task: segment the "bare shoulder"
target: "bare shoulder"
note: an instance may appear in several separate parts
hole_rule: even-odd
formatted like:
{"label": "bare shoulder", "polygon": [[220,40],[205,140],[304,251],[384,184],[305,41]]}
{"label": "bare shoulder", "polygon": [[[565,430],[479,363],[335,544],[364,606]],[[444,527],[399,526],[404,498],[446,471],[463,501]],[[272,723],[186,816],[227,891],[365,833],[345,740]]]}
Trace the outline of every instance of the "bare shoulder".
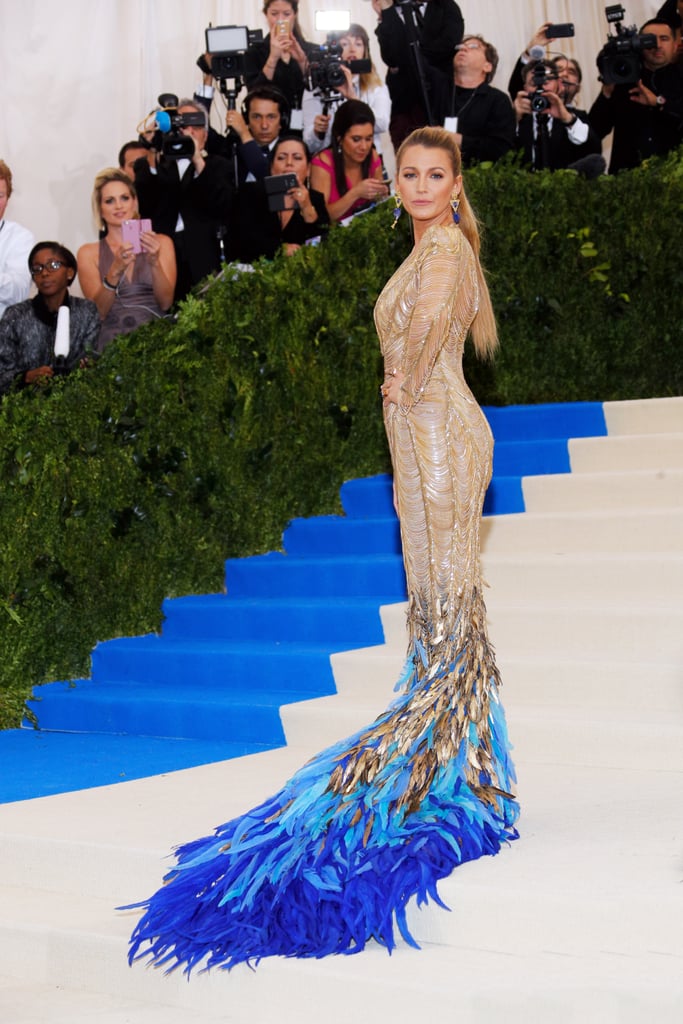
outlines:
{"label": "bare shoulder", "polygon": [[79,247],[77,254],[77,262],[87,261],[88,262],[97,262],[99,251],[99,243],[86,243]]}

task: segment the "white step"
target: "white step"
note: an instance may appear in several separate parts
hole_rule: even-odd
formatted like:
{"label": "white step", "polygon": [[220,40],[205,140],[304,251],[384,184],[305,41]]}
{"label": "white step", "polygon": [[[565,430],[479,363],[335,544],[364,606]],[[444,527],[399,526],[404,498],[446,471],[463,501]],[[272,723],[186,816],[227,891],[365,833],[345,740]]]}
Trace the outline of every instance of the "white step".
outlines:
{"label": "white step", "polygon": [[587,508],[604,510],[609,509],[619,512],[626,508],[679,508],[683,517],[683,470],[659,469],[630,472],[574,472],[570,474],[563,474],[525,477],[522,481],[525,511],[536,513],[582,511]]}
{"label": "white step", "polygon": [[526,603],[536,598],[549,602],[584,604],[588,598],[610,605],[616,599],[619,605],[631,604],[645,608],[676,605],[683,610],[683,553],[630,554],[625,558],[623,552],[566,553],[537,555],[525,553],[497,554],[491,552],[482,559],[482,575],[488,586],[483,593],[486,603],[515,601]]}
{"label": "white step", "polygon": [[680,433],[652,434],[637,436],[611,436],[595,438],[578,438],[569,440],[569,451],[572,473],[625,471],[628,472],[650,470],[662,471],[666,469],[683,469],[683,429]]}
{"label": "white step", "polygon": [[[683,666],[676,662],[654,664],[647,660],[597,662],[583,659],[561,660],[549,654],[543,655],[538,652],[526,655],[496,651],[496,658],[503,680],[503,700],[506,706],[512,699],[517,706],[530,704],[569,708],[589,704],[596,708],[637,707],[643,702],[650,709],[658,711],[670,709],[683,717]],[[399,677],[405,652],[394,644],[333,655],[333,665],[340,703],[366,703],[370,708],[381,710],[391,698],[394,684]],[[286,715],[294,714],[299,704],[287,707]]]}
{"label": "white step", "polygon": [[[487,601],[490,639],[499,653],[510,656],[551,655],[557,659],[583,660],[593,657],[597,663],[633,659],[643,662],[645,655],[652,664],[666,664],[683,658],[683,633],[680,607],[656,607],[645,611],[629,604],[621,606],[616,603],[609,607],[589,601],[580,607],[559,602],[551,606],[514,603],[503,600],[499,602],[491,594]],[[405,648],[405,604],[390,605],[382,609],[382,622],[387,643]]]}
{"label": "white step", "polygon": [[532,554],[595,552],[608,553],[624,552],[647,553],[683,552],[683,519],[680,510],[627,510],[617,514],[613,511],[602,511],[560,514],[521,513],[487,518],[482,521],[481,542],[483,555],[516,552],[528,552]]}
{"label": "white step", "polygon": [[650,433],[683,433],[683,396],[603,403],[603,409],[609,435],[626,434],[636,435]]}

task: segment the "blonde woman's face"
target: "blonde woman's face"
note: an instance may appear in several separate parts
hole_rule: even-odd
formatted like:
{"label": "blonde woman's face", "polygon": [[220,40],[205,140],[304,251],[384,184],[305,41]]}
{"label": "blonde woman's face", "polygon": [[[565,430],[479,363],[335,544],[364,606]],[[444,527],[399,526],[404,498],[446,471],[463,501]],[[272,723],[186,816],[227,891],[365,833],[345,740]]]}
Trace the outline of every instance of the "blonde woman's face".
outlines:
{"label": "blonde woman's face", "polygon": [[4,216],[9,198],[9,191],[7,181],[3,179],[0,179],[0,221]]}
{"label": "blonde woman's face", "polygon": [[451,198],[459,193],[462,187],[462,177],[454,175],[450,153],[446,150],[416,146],[408,146],[403,155],[397,178],[397,190],[401,197],[404,207],[414,220],[426,222],[427,224],[440,223],[451,216]]}
{"label": "blonde woman's face", "polygon": [[120,225],[124,220],[133,219],[138,215],[137,201],[134,197],[129,187],[122,182],[112,181],[105,184],[102,188],[100,196],[100,210],[103,222],[108,225]]}

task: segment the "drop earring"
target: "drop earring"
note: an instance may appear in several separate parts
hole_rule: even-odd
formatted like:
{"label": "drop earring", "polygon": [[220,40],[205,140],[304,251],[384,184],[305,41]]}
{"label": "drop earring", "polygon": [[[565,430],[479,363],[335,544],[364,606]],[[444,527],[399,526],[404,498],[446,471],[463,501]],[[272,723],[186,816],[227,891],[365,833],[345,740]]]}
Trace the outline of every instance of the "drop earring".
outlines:
{"label": "drop earring", "polygon": [[395,207],[392,212],[393,222],[391,226],[392,230],[396,227],[398,221],[402,213],[402,201],[400,196],[397,192],[395,195]]}
{"label": "drop earring", "polygon": [[457,195],[452,196],[450,202],[452,213],[453,222],[457,225],[460,221],[459,209],[460,201]]}

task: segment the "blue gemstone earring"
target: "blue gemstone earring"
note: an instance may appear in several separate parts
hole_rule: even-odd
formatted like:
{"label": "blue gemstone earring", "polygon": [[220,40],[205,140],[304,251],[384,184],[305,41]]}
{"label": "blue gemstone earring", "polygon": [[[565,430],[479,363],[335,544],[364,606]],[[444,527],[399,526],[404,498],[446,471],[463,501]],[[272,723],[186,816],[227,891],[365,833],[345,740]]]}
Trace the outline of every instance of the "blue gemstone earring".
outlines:
{"label": "blue gemstone earring", "polygon": [[397,192],[395,195],[395,207],[392,212],[393,222],[391,226],[392,230],[396,227],[399,218],[400,218],[402,211],[402,201],[400,196]]}
{"label": "blue gemstone earring", "polygon": [[453,222],[457,225],[460,221],[459,211],[460,201],[456,194],[455,196],[451,197],[450,204],[451,205]]}

